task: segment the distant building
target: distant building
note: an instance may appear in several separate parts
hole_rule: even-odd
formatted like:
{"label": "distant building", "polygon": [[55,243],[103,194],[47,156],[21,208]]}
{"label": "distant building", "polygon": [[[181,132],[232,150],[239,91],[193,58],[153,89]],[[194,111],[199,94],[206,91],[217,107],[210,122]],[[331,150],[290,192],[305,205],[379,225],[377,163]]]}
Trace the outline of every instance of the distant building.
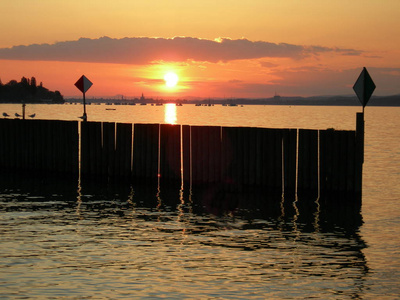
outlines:
{"label": "distant building", "polygon": [[275,94],[273,98],[275,99],[273,100],[280,100],[281,98],[281,96],[275,92]]}

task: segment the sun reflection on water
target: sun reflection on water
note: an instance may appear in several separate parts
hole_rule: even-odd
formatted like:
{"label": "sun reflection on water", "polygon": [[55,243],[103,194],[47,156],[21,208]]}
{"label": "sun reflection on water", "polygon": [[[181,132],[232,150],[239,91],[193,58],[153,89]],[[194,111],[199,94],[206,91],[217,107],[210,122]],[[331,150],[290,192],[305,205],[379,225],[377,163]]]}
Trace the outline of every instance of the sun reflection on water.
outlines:
{"label": "sun reflection on water", "polygon": [[177,119],[176,106],[174,103],[167,103],[169,104],[165,104],[165,123],[170,124],[175,124],[177,123]]}

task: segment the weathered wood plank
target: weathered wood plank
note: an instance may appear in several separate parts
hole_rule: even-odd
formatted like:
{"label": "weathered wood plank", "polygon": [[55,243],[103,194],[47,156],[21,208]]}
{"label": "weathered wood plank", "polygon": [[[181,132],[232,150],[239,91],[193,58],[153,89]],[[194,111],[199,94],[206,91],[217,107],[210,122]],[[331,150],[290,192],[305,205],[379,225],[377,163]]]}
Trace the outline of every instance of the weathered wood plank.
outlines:
{"label": "weathered wood plank", "polygon": [[299,138],[298,161],[298,189],[306,191],[316,191],[318,188],[318,130],[310,130],[300,129],[299,132]]}
{"label": "weathered wood plank", "polygon": [[284,129],[283,132],[283,142],[284,168],[284,172],[285,192],[295,193],[296,185],[296,178],[297,174],[296,172],[297,140],[297,129]]}
{"label": "weathered wood plank", "polygon": [[191,165],[191,127],[188,125],[182,125],[182,141],[183,161],[183,176],[184,182],[189,183],[190,183],[191,179],[191,174],[192,170]]}
{"label": "weathered wood plank", "polygon": [[133,176],[137,178],[154,179],[158,179],[158,165],[159,143],[159,124],[134,124],[134,135],[133,158]]}
{"label": "weathered wood plank", "polygon": [[172,180],[180,180],[181,175],[180,168],[181,170],[180,155],[180,125],[162,124],[160,127],[160,164],[161,178]]}

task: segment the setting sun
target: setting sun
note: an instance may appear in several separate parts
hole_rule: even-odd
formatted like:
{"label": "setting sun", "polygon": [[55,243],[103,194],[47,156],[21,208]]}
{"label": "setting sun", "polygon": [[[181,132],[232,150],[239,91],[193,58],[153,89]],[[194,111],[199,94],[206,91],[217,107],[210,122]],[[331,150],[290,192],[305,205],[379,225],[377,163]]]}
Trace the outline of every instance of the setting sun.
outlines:
{"label": "setting sun", "polygon": [[164,77],[165,83],[167,87],[175,87],[177,84],[179,80],[179,78],[177,74],[173,72],[169,72],[164,75]]}

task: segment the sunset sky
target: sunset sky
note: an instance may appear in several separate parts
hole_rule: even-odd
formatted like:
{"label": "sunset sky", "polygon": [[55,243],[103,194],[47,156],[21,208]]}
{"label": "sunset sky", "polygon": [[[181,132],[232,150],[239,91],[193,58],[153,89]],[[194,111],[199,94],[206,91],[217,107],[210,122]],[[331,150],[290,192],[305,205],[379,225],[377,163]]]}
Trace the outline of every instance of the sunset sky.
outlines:
{"label": "sunset sky", "polygon": [[[374,95],[387,95],[400,94],[400,0],[338,0],[334,1],[316,0],[283,0],[279,1],[261,0],[240,1],[236,0],[203,1],[191,0],[115,0],[111,1],[85,0],[58,1],[54,0],[16,0],[2,2],[2,16],[0,20],[0,78],[3,84],[13,79],[33,76],[47,88],[60,91],[65,97],[81,95],[74,83],[83,73],[94,83],[86,96],[91,97],[123,95],[127,97],[139,97],[143,92],[146,97],[170,98],[201,97],[239,97],[262,98],[271,97],[276,93],[286,96],[353,95],[352,87],[363,67],[367,68],[377,87]],[[163,78],[168,71],[178,75],[179,80],[176,86],[167,86]]]}

